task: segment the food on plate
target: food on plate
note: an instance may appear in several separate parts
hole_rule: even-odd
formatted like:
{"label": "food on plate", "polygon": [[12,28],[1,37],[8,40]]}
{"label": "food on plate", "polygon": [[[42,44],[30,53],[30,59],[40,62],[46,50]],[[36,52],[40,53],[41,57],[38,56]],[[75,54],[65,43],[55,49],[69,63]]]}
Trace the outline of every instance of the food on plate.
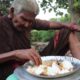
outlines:
{"label": "food on plate", "polygon": [[62,74],[68,73],[72,71],[73,71],[74,67],[72,63],[70,61],[62,60],[64,61],[53,60],[50,60],[46,61],[42,61],[42,64],[38,66],[33,65],[35,66],[28,66],[28,68],[26,69],[29,73],[37,75],[50,76],[52,76]]}
{"label": "food on plate", "polygon": [[60,63],[60,65],[62,68],[63,69],[72,70],[73,68],[73,64],[72,66],[71,62],[67,61],[64,61]]}

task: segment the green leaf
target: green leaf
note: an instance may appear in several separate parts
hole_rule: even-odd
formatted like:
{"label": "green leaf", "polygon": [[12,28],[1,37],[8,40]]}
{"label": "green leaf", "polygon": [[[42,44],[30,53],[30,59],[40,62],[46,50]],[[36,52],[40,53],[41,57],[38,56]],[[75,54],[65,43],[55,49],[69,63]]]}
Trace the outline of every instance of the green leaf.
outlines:
{"label": "green leaf", "polygon": [[50,13],[52,10],[52,8],[50,8],[49,11]]}

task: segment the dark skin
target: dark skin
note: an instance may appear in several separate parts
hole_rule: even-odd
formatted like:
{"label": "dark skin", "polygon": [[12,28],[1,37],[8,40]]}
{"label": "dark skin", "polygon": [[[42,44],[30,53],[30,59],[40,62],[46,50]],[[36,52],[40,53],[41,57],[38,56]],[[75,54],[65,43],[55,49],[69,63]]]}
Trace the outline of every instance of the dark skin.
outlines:
{"label": "dark skin", "polygon": [[[39,54],[40,53],[36,52],[36,50],[32,48],[30,49],[16,50],[9,52],[8,52],[5,54],[6,53],[0,54],[0,63],[6,62],[6,61],[10,60],[14,60],[22,62],[25,61],[25,62],[29,60],[31,60],[37,65],[41,64],[41,59]],[[10,8],[9,14],[8,17],[11,18],[14,25],[14,26],[20,30],[21,30],[23,26],[25,28],[30,31],[31,31],[31,27],[34,21],[38,21],[38,19],[35,19],[35,15],[34,15],[31,13],[26,12],[20,13],[16,15],[14,15],[14,8]],[[72,30],[80,31],[80,29],[79,29],[74,26],[74,28],[70,27],[70,25],[62,24],[63,23],[54,22],[44,21],[49,23],[49,27],[52,28],[57,29],[55,28],[60,29],[61,29],[65,27],[66,28],[68,28]],[[42,19],[41,22],[43,22]]]}
{"label": "dark skin", "polygon": [[[40,56],[36,51],[35,49],[31,48],[32,49],[27,49],[19,50],[15,50],[7,53],[1,54],[0,55],[0,63],[6,62],[6,61],[10,60],[14,60],[22,62],[27,62],[25,61],[31,60],[37,65],[41,64],[41,60]],[[23,53],[24,53],[24,54],[23,55]]]}
{"label": "dark skin", "polygon": [[[36,52],[36,50],[32,48],[31,49],[16,50],[9,52],[5,54],[4,52],[3,54],[0,54],[0,63],[2,63],[8,61],[8,60],[16,60],[16,61],[20,61],[20,62],[26,62],[26,61],[31,60],[37,65],[41,64],[41,59],[39,53]],[[21,27],[25,27],[26,26],[27,29],[27,26],[31,26],[32,23],[34,19],[34,17],[31,18],[30,16],[29,18],[24,18],[26,15],[29,16],[29,14],[24,13],[24,15],[22,13],[15,16],[14,16],[14,11],[12,7],[11,10],[9,11],[9,15],[8,16],[9,18],[12,18],[13,23],[16,28],[18,28],[20,31],[22,28]],[[23,54],[23,53],[25,53]],[[24,15],[25,15],[25,16]],[[28,20],[27,19],[28,19]],[[28,28],[29,29],[29,28]]]}

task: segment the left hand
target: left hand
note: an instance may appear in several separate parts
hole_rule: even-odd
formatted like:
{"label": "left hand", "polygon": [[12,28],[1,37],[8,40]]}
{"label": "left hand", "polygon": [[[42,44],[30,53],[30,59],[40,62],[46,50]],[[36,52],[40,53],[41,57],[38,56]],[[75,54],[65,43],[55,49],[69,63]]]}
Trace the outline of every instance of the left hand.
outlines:
{"label": "left hand", "polygon": [[77,31],[80,32],[80,27],[75,23],[70,23],[68,26],[69,29],[73,31]]}

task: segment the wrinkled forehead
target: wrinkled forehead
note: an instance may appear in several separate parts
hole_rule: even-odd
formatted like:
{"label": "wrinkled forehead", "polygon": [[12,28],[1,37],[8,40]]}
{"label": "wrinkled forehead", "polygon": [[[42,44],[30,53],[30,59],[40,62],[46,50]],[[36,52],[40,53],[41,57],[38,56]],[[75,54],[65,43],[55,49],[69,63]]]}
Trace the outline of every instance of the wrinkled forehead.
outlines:
{"label": "wrinkled forehead", "polygon": [[19,13],[19,16],[27,20],[34,20],[36,16],[34,13],[28,12],[21,12],[23,13]]}

